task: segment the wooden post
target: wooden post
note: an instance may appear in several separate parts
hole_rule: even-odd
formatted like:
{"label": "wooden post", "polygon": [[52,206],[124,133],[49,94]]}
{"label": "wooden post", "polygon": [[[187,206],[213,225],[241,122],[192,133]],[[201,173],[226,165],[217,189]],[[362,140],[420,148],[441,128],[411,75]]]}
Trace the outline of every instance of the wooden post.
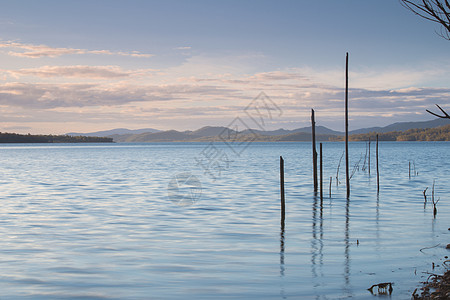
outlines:
{"label": "wooden post", "polygon": [[348,142],[348,53],[346,53],[346,66],[345,79],[346,83],[345,88],[345,142],[346,162],[346,180],[347,194],[347,198],[349,198],[350,194],[350,182],[349,167],[349,163]]}
{"label": "wooden post", "polygon": [[282,226],[284,226],[285,216],[285,198],[284,179],[284,161],[281,155],[280,157],[280,185],[281,203],[281,222]]}
{"label": "wooden post", "polygon": [[379,164],[378,147],[378,133],[376,136],[376,162],[377,178],[377,192],[379,192]]}
{"label": "wooden post", "polygon": [[331,194],[332,184],[332,177],[330,177],[329,188],[329,198],[331,198]]}
{"label": "wooden post", "polygon": [[322,143],[320,143],[320,175],[320,196],[321,202],[323,199],[323,164],[322,147]]}
{"label": "wooden post", "polygon": [[318,189],[317,170],[317,155],[316,146],[315,127],[315,116],[314,109],[311,109],[311,113],[312,133],[312,143],[313,163],[313,179],[314,187],[314,191],[316,194]]}
{"label": "wooden post", "polygon": [[411,163],[409,160],[409,180],[411,177]]}
{"label": "wooden post", "polygon": [[370,150],[370,145],[371,141],[369,136],[368,147],[368,173],[370,177],[370,155],[371,157],[370,153],[371,155]]}

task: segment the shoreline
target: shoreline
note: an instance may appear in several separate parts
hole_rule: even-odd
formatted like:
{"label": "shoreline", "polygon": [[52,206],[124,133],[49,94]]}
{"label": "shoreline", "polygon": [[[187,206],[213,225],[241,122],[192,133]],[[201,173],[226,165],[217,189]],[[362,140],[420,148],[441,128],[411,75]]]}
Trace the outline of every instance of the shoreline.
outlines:
{"label": "shoreline", "polygon": [[[448,268],[443,275],[434,274],[430,274],[430,276],[420,289],[420,294],[418,294],[419,287],[415,289],[412,295],[412,299],[415,300],[441,299],[450,299],[450,271]],[[428,280],[432,277],[430,281]]]}

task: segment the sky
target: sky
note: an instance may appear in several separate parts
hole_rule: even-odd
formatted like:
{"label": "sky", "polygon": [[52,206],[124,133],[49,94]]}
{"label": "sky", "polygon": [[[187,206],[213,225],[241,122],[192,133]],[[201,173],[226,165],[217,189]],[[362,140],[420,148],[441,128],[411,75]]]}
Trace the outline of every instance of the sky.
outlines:
{"label": "sky", "polygon": [[230,126],[238,119],[249,128],[272,130],[280,128],[293,129],[310,125],[310,110],[315,109],[316,123],[337,130],[344,130],[345,56],[349,54],[349,129],[377,126],[384,126],[397,122],[430,120],[434,118],[424,110],[429,109],[436,111],[435,103],[450,110],[450,42],[439,36],[440,26],[415,15],[400,4],[399,0],[358,0],[286,1],[244,0],[210,1],[146,0],[8,1],[0,1],[0,132],[43,134],[85,133],[118,128],[138,129],[142,128],[193,130],[206,126]]}

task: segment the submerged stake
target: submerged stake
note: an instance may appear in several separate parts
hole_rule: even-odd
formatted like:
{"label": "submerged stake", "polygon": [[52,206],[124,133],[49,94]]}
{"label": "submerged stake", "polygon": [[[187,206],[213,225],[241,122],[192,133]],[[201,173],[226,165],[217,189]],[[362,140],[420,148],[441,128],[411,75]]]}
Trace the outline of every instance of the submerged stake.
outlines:
{"label": "submerged stake", "polygon": [[316,145],[315,126],[315,114],[314,109],[311,109],[311,114],[312,134],[312,144],[313,164],[313,176],[314,192],[316,193],[318,188],[317,171],[317,156]]}
{"label": "submerged stake", "polygon": [[349,139],[348,132],[348,53],[346,53],[346,66],[345,77],[346,81],[345,90],[345,142],[346,162],[346,182],[347,194],[347,198],[349,198],[350,194],[350,183],[349,166],[349,162],[348,143]]}
{"label": "submerged stake", "polygon": [[285,215],[285,199],[284,180],[284,161],[281,155],[280,157],[280,187],[281,205],[281,221],[282,225],[284,225]]}
{"label": "submerged stake", "polygon": [[322,143],[320,143],[320,196],[321,202],[323,199],[323,167],[322,150]]}
{"label": "submerged stake", "polygon": [[378,133],[376,136],[376,162],[377,178],[377,192],[379,192],[379,167],[378,150]]}

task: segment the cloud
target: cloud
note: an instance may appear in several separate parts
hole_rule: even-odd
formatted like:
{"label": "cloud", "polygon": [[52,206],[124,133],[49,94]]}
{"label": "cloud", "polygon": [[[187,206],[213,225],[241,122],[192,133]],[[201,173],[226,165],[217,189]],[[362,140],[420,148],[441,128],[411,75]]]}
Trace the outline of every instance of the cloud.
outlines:
{"label": "cloud", "polygon": [[[321,70],[306,68],[274,69],[270,66],[252,67],[264,58],[256,54],[245,57],[190,57],[177,66],[168,67],[161,70],[129,70],[119,66],[96,66],[80,65],[31,67],[14,70],[1,70],[5,75],[4,81],[0,82],[0,111],[5,118],[5,108],[17,111],[16,120],[24,120],[39,115],[37,122],[54,122],[59,127],[66,119],[83,126],[113,122],[128,124],[166,124],[166,127],[176,129],[199,125],[226,125],[236,117],[246,116],[243,110],[262,90],[283,110],[283,117],[272,120],[274,129],[285,124],[291,126],[308,125],[310,108],[316,109],[318,122],[333,127],[342,123],[344,104],[344,73],[339,69]],[[423,118],[427,117],[426,108],[434,107],[434,103],[442,104],[443,109],[450,101],[450,87],[431,88],[416,83],[425,77],[446,74],[430,68],[418,71],[406,70],[375,72],[352,71],[350,84],[350,115],[353,127],[364,127],[366,119],[376,121],[376,117],[386,123],[417,119],[418,113]],[[89,50],[66,48],[49,48],[34,46],[29,49],[10,47],[18,52],[33,52],[39,58],[42,52],[71,53],[85,54]],[[88,53],[99,55],[121,55],[107,50],[95,50]],[[128,55],[141,55],[131,51]],[[29,121],[13,121],[18,124]]]}
{"label": "cloud", "polygon": [[[44,109],[49,109],[69,107],[115,106],[136,102],[172,101],[179,100],[190,102],[193,99],[200,99],[204,98],[211,99],[223,98],[227,94],[233,97],[237,97],[235,90],[218,86],[200,86],[178,85],[141,85],[119,84],[107,84],[103,85],[98,83],[86,84],[71,84],[67,83],[61,84],[52,84],[18,83],[17,82],[0,85],[0,104],[3,105],[27,108]],[[183,105],[190,105],[186,103]]]}
{"label": "cloud", "polygon": [[180,46],[182,47],[177,47],[173,49],[175,50],[189,50],[193,47],[187,46]]}
{"label": "cloud", "polygon": [[48,57],[58,57],[64,55],[80,55],[85,54],[108,55],[114,55],[134,57],[145,58],[151,57],[154,55],[150,54],[141,53],[137,51],[127,52],[120,51],[100,50],[92,50],[72,48],[52,47],[44,45],[37,45],[20,43],[16,42],[6,41],[4,42],[0,42],[0,48],[4,48],[15,49],[8,52],[9,55],[19,57],[33,58]]}
{"label": "cloud", "polygon": [[52,77],[75,77],[84,78],[107,79],[111,79],[128,77],[135,73],[131,71],[123,71],[120,67],[114,66],[92,66],[76,65],[74,66],[45,66],[38,68],[12,70],[6,71],[11,75],[17,78],[21,76],[33,76],[45,78]]}

